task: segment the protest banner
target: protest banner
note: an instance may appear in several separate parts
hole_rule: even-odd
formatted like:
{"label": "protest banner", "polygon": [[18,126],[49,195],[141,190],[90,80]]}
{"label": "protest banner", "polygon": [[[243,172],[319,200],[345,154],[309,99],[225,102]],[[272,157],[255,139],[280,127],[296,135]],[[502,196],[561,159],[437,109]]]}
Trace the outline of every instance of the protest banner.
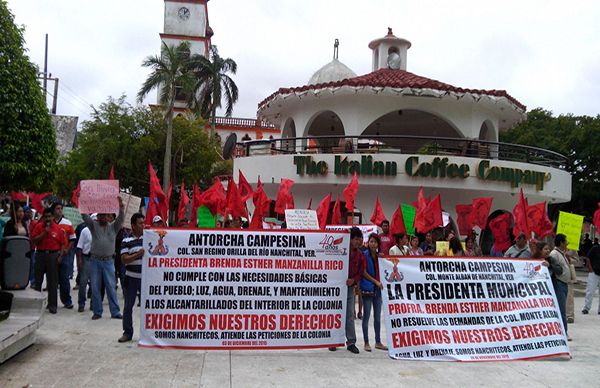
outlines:
{"label": "protest banner", "polygon": [[483,361],[528,359],[570,355],[566,337],[553,287],[547,268],[542,265],[543,260],[529,259],[487,258],[459,257],[454,258],[392,257],[379,260],[382,285],[383,306],[390,358],[438,361]]}
{"label": "protest banner", "polygon": [[559,211],[559,216],[557,226],[557,234],[563,233],[566,236],[568,245],[567,246],[568,249],[578,250],[581,238],[581,233],[583,224],[584,216],[570,213],[562,211]]}
{"label": "protest banner", "polygon": [[285,217],[287,229],[296,230],[320,230],[316,211],[307,209],[285,209]]}
{"label": "protest banner", "polygon": [[63,207],[63,216],[70,221],[73,225],[75,227],[84,222],[80,213],[79,209],[72,207]]}
{"label": "protest banner", "polygon": [[372,233],[378,233],[378,229],[377,225],[360,225],[328,225],[324,228],[327,230],[336,231],[350,231],[351,227],[356,227],[360,229],[363,235],[363,245],[368,247],[368,236]]}
{"label": "protest banner", "polygon": [[117,197],[119,193],[119,180],[82,180],[80,183],[79,209],[81,213],[89,214],[94,213],[119,213],[119,203]]}
{"label": "protest banner", "polygon": [[131,229],[131,217],[136,213],[140,211],[140,209],[142,198],[130,194],[124,193],[119,194],[123,202],[125,211],[124,218],[123,226],[126,228]]}
{"label": "protest banner", "polygon": [[165,230],[146,229],[143,237],[145,251],[142,270],[141,330],[139,345],[146,347],[207,349],[274,349],[343,346],[345,339],[344,324],[345,320],[349,247],[349,235],[343,232],[216,230],[169,229]]}

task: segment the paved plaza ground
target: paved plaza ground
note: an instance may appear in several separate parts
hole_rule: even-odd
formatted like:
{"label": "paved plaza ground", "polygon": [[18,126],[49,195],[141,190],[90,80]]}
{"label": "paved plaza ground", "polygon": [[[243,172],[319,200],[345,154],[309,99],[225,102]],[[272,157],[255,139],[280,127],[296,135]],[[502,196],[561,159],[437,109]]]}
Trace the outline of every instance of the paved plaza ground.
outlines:
{"label": "paved plaza ground", "polygon": [[591,387],[600,385],[600,317],[597,313],[597,297],[591,314],[585,315],[580,314],[583,298],[579,292],[575,299],[576,322],[568,327],[573,340],[570,344],[573,358],[535,361],[492,362],[476,363],[397,361],[388,358],[387,352],[375,350],[370,354],[362,350],[360,320],[356,320],[356,329],[359,339],[360,355],[354,355],[344,349],[332,353],[326,349],[275,351],[202,351],[150,349],[137,347],[139,321],[135,318],[134,342],[119,344],[117,340],[121,334],[121,321],[108,318],[108,306],[104,307],[105,315],[101,320],[91,321],[91,311],[80,313],[60,307],[57,315],[46,314],[35,344],[0,366],[0,387],[232,387],[362,387],[393,386],[520,387]]}

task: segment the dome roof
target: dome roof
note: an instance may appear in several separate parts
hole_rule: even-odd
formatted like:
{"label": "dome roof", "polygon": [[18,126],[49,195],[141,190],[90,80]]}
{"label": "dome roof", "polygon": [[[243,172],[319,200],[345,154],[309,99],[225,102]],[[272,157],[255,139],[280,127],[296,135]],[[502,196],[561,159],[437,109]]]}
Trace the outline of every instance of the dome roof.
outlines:
{"label": "dome roof", "polygon": [[348,67],[342,63],[336,58],[327,64],[322,67],[314,73],[308,82],[308,85],[312,85],[333,82],[341,81],[345,79],[357,77],[355,73]]}

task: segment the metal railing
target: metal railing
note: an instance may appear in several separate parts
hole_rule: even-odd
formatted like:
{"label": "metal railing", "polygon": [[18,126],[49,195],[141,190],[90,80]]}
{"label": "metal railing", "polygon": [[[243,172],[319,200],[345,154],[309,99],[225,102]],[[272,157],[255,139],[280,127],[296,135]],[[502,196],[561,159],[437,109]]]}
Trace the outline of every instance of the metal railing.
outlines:
{"label": "metal railing", "polygon": [[366,154],[386,153],[391,154],[413,154],[469,157],[485,159],[494,159],[527,163],[563,169],[568,167],[568,158],[561,154],[540,148],[509,143],[497,142],[476,139],[402,135],[340,136],[319,136],[284,138],[248,141],[237,144],[238,150],[236,157],[271,154],[324,154],[328,153],[343,154],[353,153]]}
{"label": "metal railing", "polygon": [[224,117],[216,117],[215,122],[217,126],[226,126],[249,127],[247,128],[255,127],[273,129],[277,128],[275,126],[264,121],[257,119],[242,118]]}

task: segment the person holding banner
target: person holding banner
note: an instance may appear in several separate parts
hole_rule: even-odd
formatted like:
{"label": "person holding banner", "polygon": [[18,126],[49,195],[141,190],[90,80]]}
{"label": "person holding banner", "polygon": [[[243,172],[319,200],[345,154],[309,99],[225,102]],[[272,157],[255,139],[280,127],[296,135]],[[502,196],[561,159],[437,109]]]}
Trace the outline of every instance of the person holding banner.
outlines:
{"label": "person holding banner", "polygon": [[561,315],[567,338],[570,342],[571,338],[568,335],[566,308],[568,289],[568,284],[571,278],[569,263],[566,253],[568,242],[565,235],[560,233],[555,236],[555,248],[550,252],[549,259],[554,271],[553,272],[552,280]]}
{"label": "person holding banner", "polygon": [[[345,322],[345,331],[347,350],[355,354],[359,354],[359,350],[356,346],[356,337],[354,321],[355,309],[355,288],[360,284],[365,268],[365,257],[361,249],[363,242],[363,235],[361,230],[357,227],[353,226],[350,230],[350,252],[348,273],[348,277],[346,281],[347,291],[347,304]],[[336,347],[330,347],[329,351],[335,351]]]}
{"label": "person holding banner", "polygon": [[408,248],[406,245],[408,244],[408,240],[406,234],[401,232],[395,235],[396,243],[391,249],[390,247],[389,255],[396,256],[407,256],[408,254]]}
{"label": "person holding banner", "polygon": [[143,235],[145,220],[144,216],[140,213],[135,213],[131,218],[131,235],[123,239],[121,247],[121,259],[125,267],[125,280],[123,284],[124,290],[124,299],[123,320],[122,324],[123,328],[123,334],[118,340],[119,343],[131,341],[133,334],[133,327],[132,312],[137,295],[141,290],[141,284],[142,260],[144,255],[143,240]]}
{"label": "person holding banner", "polygon": [[92,288],[92,305],[93,313],[92,320],[96,320],[101,318],[103,312],[100,287],[102,282],[104,283],[110,307],[111,317],[117,319],[122,319],[118,302],[116,291],[116,282],[114,261],[115,245],[116,237],[123,224],[124,216],[124,205],[122,199],[118,196],[119,208],[119,213],[117,218],[111,222],[108,221],[108,214],[100,213],[95,221],[87,214],[81,214],[92,235],[92,242],[90,252],[90,276]]}
{"label": "person holding banner", "polygon": [[365,263],[366,265],[360,285],[360,289],[363,300],[363,307],[364,313],[362,321],[362,327],[364,343],[364,350],[368,352],[372,350],[369,343],[368,332],[368,327],[371,310],[373,306],[374,318],[375,344],[375,349],[387,350],[387,347],[381,343],[380,329],[381,323],[381,315],[382,299],[381,290],[383,286],[380,280],[378,258],[379,254],[380,238],[377,234],[373,233],[369,235],[368,244],[368,249],[364,251],[365,255]]}

